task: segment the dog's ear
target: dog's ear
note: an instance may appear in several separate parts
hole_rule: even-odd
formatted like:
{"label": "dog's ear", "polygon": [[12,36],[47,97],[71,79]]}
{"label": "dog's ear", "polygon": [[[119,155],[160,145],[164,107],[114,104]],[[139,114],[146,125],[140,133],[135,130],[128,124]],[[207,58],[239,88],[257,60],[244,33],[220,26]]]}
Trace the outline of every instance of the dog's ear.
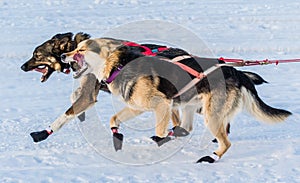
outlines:
{"label": "dog's ear", "polygon": [[59,39],[59,44],[60,50],[66,50],[66,49],[68,45],[68,42],[69,44],[72,40],[72,38],[70,39],[69,37],[66,37],[62,38],[60,41]]}
{"label": "dog's ear", "polygon": [[58,34],[57,34],[50,39],[54,39],[52,40],[56,39],[60,40],[66,37],[70,39],[71,40],[73,36],[73,33],[69,32],[66,33]]}
{"label": "dog's ear", "polygon": [[72,44],[71,45],[73,33],[69,32],[69,33],[60,34],[56,34],[56,35],[52,37],[53,45],[54,43],[53,48],[53,53],[59,54],[59,55],[65,52],[70,51]]}
{"label": "dog's ear", "polygon": [[88,34],[81,32],[80,32],[76,34],[74,40],[76,45],[77,45],[82,41],[90,38],[91,36]]}

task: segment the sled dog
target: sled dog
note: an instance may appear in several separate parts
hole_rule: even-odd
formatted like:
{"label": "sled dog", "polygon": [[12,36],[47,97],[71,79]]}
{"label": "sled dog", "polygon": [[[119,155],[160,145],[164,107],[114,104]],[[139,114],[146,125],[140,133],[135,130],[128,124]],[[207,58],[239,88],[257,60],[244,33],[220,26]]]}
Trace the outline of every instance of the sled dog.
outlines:
{"label": "sled dog", "polygon": [[[263,102],[259,96],[252,81],[243,72],[239,71],[232,67],[224,66],[220,67],[210,75],[204,78],[191,89],[176,97],[177,92],[194,78],[203,75],[204,72],[219,61],[210,58],[210,62],[201,62],[201,59],[196,59],[196,63],[191,57],[186,56],[178,61],[181,64],[175,64],[171,61],[164,58],[143,56],[138,52],[127,46],[114,47],[116,39],[90,39],[80,42],[75,50],[62,55],[63,62],[78,65],[74,72],[74,78],[80,78],[90,73],[94,74],[99,81],[105,81],[111,93],[122,98],[128,105],[110,119],[110,127],[117,129],[121,123],[130,119],[146,111],[153,111],[156,117],[156,135],[152,139],[158,142],[163,141],[168,137],[168,131],[167,127],[171,117],[172,109],[182,108],[184,112],[182,118],[181,125],[188,127],[193,120],[193,114],[201,108],[203,113],[206,126],[218,141],[218,149],[214,151],[212,155],[200,158],[197,162],[207,162],[212,163],[221,158],[231,145],[225,130],[228,123],[234,116],[244,108],[257,119],[264,122],[275,123],[284,121],[291,113],[288,111],[271,107]],[[182,64],[199,73],[195,76],[183,69]],[[74,111],[65,114],[64,118],[74,115]],[[179,49],[169,49],[169,52],[178,52]]]}
{"label": "sled dog", "polygon": [[[32,58],[31,58],[21,66],[21,69],[26,72],[34,70],[42,73],[41,82],[46,82],[50,77],[54,71],[60,72],[68,74],[71,66],[70,64],[61,62],[60,56],[64,53],[72,51],[75,49],[79,42],[90,38],[90,35],[83,33],[78,33],[73,37],[73,33],[69,33],[57,34],[34,49]],[[71,100],[72,104],[70,108],[59,117],[45,130],[32,133],[33,141],[38,142],[44,140],[52,133],[57,131],[65,124],[77,115],[82,122],[84,119],[84,112],[96,103],[99,90],[109,92],[106,85],[99,82],[93,74],[88,74],[80,77],[80,85],[71,96]],[[115,39],[103,38],[101,43],[102,53],[108,56],[118,47],[122,45],[124,41]],[[261,84],[265,82],[259,75],[249,72],[243,72],[256,84]],[[179,112],[173,109],[172,117],[173,125],[175,126],[180,124]],[[175,57],[176,53],[168,53],[169,58]],[[77,64],[73,63],[72,67],[76,70]],[[138,48],[140,52],[146,51],[142,48]],[[189,130],[192,130],[192,125],[190,123]],[[198,110],[199,114],[202,111]]]}

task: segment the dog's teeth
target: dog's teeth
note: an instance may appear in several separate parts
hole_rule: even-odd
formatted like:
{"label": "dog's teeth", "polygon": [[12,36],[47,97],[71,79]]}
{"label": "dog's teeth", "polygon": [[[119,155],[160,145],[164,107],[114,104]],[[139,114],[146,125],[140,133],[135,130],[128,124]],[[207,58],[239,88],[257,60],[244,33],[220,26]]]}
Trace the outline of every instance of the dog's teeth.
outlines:
{"label": "dog's teeth", "polygon": [[43,65],[38,66],[39,69],[43,69],[47,66]]}

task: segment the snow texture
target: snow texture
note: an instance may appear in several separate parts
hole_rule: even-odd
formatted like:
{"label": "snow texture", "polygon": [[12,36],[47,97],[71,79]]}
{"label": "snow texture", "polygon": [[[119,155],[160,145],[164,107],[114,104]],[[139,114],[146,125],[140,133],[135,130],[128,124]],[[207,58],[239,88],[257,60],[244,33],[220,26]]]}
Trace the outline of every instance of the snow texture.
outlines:
{"label": "snow texture", "polygon": [[[109,118],[122,106],[118,100],[107,94],[99,93],[97,106],[89,111],[87,121],[82,123],[77,120],[73,120],[43,142],[35,144],[29,136],[30,132],[44,129],[70,106],[69,97],[76,85],[71,75],[54,73],[46,83],[39,83],[40,73],[34,72],[24,73],[19,67],[30,58],[34,48],[57,33],[61,33],[70,31],[76,33],[82,31],[90,34],[94,37],[101,37],[105,35],[119,35],[109,32],[117,27],[134,21],[155,20],[184,27],[202,40],[211,52],[202,52],[204,56],[251,59],[279,59],[300,58],[300,2],[292,0],[260,0],[246,1],[238,0],[162,1],[134,0],[117,1],[101,0],[72,1],[64,0],[0,0],[0,24],[1,28],[0,61],[1,74],[0,81],[0,182],[138,182],[294,182],[300,182],[300,130],[299,126],[300,108],[300,63],[294,63],[264,66],[255,66],[240,69],[258,73],[270,83],[257,87],[259,94],[264,101],[272,106],[289,110],[294,114],[284,122],[274,125],[260,123],[246,113],[242,113],[233,120],[230,137],[232,144],[230,150],[216,164],[198,164],[194,163],[202,156],[210,155],[217,145],[210,142],[213,138],[203,123],[202,116],[196,115],[193,132],[189,137],[175,139],[159,148],[148,138],[154,134],[154,117],[152,113],[146,113],[123,125],[120,130],[125,136],[122,152],[114,152],[109,127]],[[150,28],[139,28],[132,30],[123,30],[128,34],[137,32],[146,38],[153,36]],[[172,45],[185,48],[183,39]],[[191,49],[191,53],[199,53]]]}

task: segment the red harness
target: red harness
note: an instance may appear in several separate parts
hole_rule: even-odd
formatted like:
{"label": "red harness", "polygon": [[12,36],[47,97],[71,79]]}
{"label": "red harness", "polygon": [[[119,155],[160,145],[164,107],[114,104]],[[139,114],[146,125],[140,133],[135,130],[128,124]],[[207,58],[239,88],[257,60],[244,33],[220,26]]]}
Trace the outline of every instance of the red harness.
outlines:
{"label": "red harness", "polygon": [[142,48],[146,51],[142,52],[143,55],[150,56],[156,56],[158,52],[161,52],[170,48],[166,47],[160,47],[156,49],[152,50],[149,48],[145,46],[132,42],[123,42],[124,45],[131,47],[137,47]]}
{"label": "red harness", "polygon": [[[171,62],[177,65],[190,74],[199,79],[205,77],[203,74],[204,73],[200,73],[190,67],[178,62],[185,59],[192,58],[192,56],[188,55],[181,55],[183,56],[178,56],[172,59],[162,59]],[[170,49],[167,47],[160,47],[156,49],[152,50],[146,46],[141,45],[133,42],[123,42],[124,45],[132,47],[137,47],[142,48],[146,51],[140,53],[146,56],[156,56],[158,53]],[[105,80],[105,83],[109,84],[110,83],[115,79],[123,67],[118,67],[118,69],[113,72],[110,76],[110,77]]]}
{"label": "red harness", "polygon": [[[160,47],[156,49],[152,50],[146,46],[141,45],[133,42],[123,42],[123,45],[131,47],[137,47],[141,48],[145,50],[144,52],[140,52],[144,55],[147,56],[156,56],[157,54],[158,53],[163,51],[169,49],[168,47]],[[109,84],[110,83],[115,79],[123,67],[124,66],[120,66],[109,76],[110,77],[105,80],[105,83]]]}
{"label": "red harness", "polygon": [[[183,56],[179,56],[172,59],[164,59],[171,62],[177,65],[190,74],[196,77],[196,78],[200,78],[203,77],[202,74],[187,66],[179,62],[180,61],[189,58],[191,58],[191,56],[187,55],[181,55]],[[123,42],[124,45],[132,47],[137,47],[142,48],[146,51],[142,52],[142,54],[148,56],[156,56],[157,54],[158,53],[170,49],[167,47],[160,47],[156,49],[152,50],[149,48],[145,46],[132,42]]]}

